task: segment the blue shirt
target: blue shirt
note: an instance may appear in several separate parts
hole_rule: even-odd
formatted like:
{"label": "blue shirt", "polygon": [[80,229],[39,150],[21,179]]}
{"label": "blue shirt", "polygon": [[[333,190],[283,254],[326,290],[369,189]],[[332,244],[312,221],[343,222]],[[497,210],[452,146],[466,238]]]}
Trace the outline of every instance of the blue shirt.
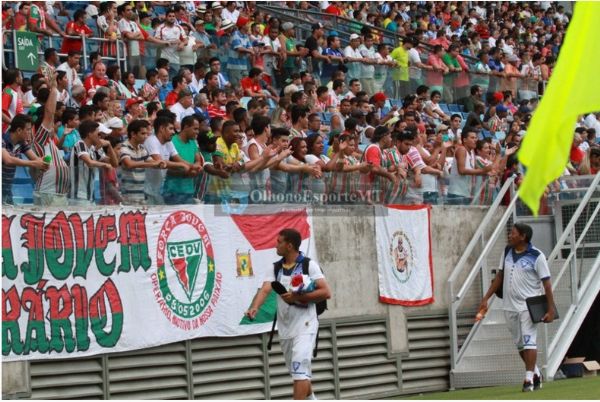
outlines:
{"label": "blue shirt", "polygon": [[[339,68],[339,61],[335,61],[331,63],[324,62],[322,66],[322,77],[328,78],[332,76],[335,71]],[[336,56],[343,57],[343,54],[340,49],[335,49],[327,48],[323,50],[323,55]]]}
{"label": "blue shirt", "polygon": [[235,31],[233,35],[232,35],[227,68],[230,70],[247,70],[248,68],[249,55],[246,53],[240,53],[235,49],[242,48],[248,49],[252,48],[249,36],[240,33],[240,31]]}
{"label": "blue shirt", "polygon": [[496,61],[495,59],[491,58],[490,57],[488,64],[491,70],[495,71],[502,72],[504,69],[500,61]]}
{"label": "blue shirt", "polygon": [[168,83],[167,85],[163,86],[164,85],[159,85],[159,94],[158,94],[160,102],[164,102],[168,94],[169,93],[173,90],[172,83]]}

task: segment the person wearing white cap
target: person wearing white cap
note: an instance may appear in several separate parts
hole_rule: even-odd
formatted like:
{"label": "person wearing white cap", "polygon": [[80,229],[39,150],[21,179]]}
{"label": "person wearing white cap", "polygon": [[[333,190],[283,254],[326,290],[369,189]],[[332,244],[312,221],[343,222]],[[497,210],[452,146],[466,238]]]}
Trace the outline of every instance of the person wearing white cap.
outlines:
{"label": "person wearing white cap", "polygon": [[161,56],[169,61],[169,75],[175,75],[179,70],[180,58],[179,53],[187,44],[188,38],[181,26],[175,24],[176,20],[176,13],[173,9],[169,9],[166,14],[165,22],[156,29],[155,36],[156,38],[170,42],[172,44],[162,49]]}
{"label": "person wearing white cap", "polygon": [[360,36],[356,34],[350,34],[350,43],[344,50],[344,56],[349,64],[348,67],[347,79],[350,80],[355,79],[359,79],[361,75],[361,62],[363,61],[363,57],[358,49],[360,44]]}

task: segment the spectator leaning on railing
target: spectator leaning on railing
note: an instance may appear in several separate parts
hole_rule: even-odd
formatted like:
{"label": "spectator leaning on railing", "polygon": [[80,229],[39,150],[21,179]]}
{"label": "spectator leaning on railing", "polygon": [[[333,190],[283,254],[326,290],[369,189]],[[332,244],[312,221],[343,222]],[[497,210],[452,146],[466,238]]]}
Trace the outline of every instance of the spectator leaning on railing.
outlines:
{"label": "spectator leaning on railing", "polygon": [[[74,37],[63,39],[60,53],[47,45],[41,73],[32,76],[26,99],[20,71],[4,72],[3,129],[6,134],[12,118],[29,109],[36,128],[32,144],[38,159],[50,155],[47,171],[34,169],[36,204],[66,205],[66,194],[73,185],[86,189],[82,203],[92,201],[87,190],[92,175],[72,152],[84,121],[97,122],[104,141],[112,141],[119,156],[119,183],[114,170],[103,169],[101,190],[110,187],[126,203],[205,202],[250,198],[250,190],[264,190],[264,194],[290,195],[297,188],[308,191],[303,200],[326,200],[325,195],[340,194],[374,202],[488,203],[499,184],[505,157],[510,159],[507,170],[516,169],[509,152],[524,134],[543,84],[539,80],[548,78],[565,31],[566,18],[542,12],[530,3],[483,5],[468,9],[465,3],[411,3],[406,9],[393,2],[336,5],[328,10],[355,18],[348,26],[352,34],[345,38],[326,25],[314,24],[304,47],[294,37],[308,25],[299,26],[256,10],[253,3],[221,5],[217,2],[197,5],[186,2],[169,10],[157,4],[103,2],[96,18],[100,33],[90,32],[88,14],[67,3],[64,11],[74,13],[65,30]],[[570,174],[593,172],[598,166],[596,136],[600,131],[594,113],[580,120]],[[50,18],[44,2],[34,2],[32,19],[42,35],[52,35]],[[100,54],[90,54],[89,75],[79,73],[83,43],[99,46]],[[381,26],[405,35],[390,54]],[[191,168],[201,153],[207,170]],[[75,171],[84,173],[85,183],[73,183]],[[103,202],[120,201],[103,191]],[[293,137],[293,156],[288,156],[287,143]],[[150,42],[159,45],[156,53],[145,47]],[[400,153],[398,143],[415,145]],[[146,80],[141,88],[135,83],[142,73]],[[193,186],[172,185],[180,179]],[[156,167],[169,167],[167,181],[164,172]],[[200,148],[189,146],[195,137]],[[53,70],[61,71],[56,83]],[[341,42],[350,42],[342,53]],[[470,113],[463,129],[464,113]],[[245,174],[253,179],[251,188]],[[478,62],[470,58],[479,53]]]}

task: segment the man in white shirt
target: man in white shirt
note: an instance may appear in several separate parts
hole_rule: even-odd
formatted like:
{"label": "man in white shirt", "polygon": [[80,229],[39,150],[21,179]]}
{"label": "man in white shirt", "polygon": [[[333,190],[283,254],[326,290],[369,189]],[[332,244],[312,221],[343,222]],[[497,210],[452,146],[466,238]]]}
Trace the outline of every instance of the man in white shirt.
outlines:
{"label": "man in white shirt", "polygon": [[222,19],[227,19],[231,21],[235,24],[236,24],[240,14],[240,12],[237,8],[236,2],[234,1],[228,1],[226,7],[222,10],[221,15]]}
{"label": "man in white shirt", "polygon": [[162,49],[161,56],[169,61],[169,73],[171,77],[178,73],[180,66],[179,52],[187,45],[187,36],[182,27],[176,24],[176,14],[173,9],[169,9],[166,14],[165,22],[158,27],[155,32],[155,37],[157,38],[171,43],[171,45],[167,46]]}
{"label": "man in white shirt", "polygon": [[121,17],[118,26],[121,33],[121,37],[124,38],[127,43],[127,58],[129,71],[133,72],[136,77],[140,78],[140,69],[142,64],[139,41],[143,41],[144,37],[139,26],[135,21],[135,16],[131,4],[125,3],[118,7],[117,11]]}
{"label": "man in white shirt", "polygon": [[375,64],[377,63],[376,50],[373,44],[373,38],[370,34],[365,37],[364,43],[359,47],[359,51],[364,61],[361,66],[361,75],[360,79],[363,90],[366,91],[369,96],[372,96],[375,92],[375,82],[374,78],[375,68]]}
{"label": "man in white shirt", "polygon": [[351,34],[350,39],[350,43],[344,50],[344,56],[347,60],[349,64],[347,65],[348,69],[347,76],[348,80],[359,79],[361,74],[361,68],[362,56],[358,48],[360,44],[360,39],[359,35],[355,34]]}
{"label": "man in white shirt", "polygon": [[83,85],[83,84],[78,75],[78,69],[80,66],[80,62],[81,54],[71,50],[68,54],[67,61],[59,65],[56,70],[59,71],[65,71],[67,74],[68,85],[68,89],[70,92],[74,85]]}
{"label": "man in white shirt", "polygon": [[176,125],[180,124],[182,120],[186,117],[194,114],[193,102],[193,98],[192,93],[188,89],[184,89],[178,93],[178,101],[168,109],[173,113],[175,113],[176,117]]}
{"label": "man in white shirt", "polygon": [[509,236],[509,245],[505,250],[500,270],[480,304],[480,312],[485,314],[489,298],[502,286],[503,302],[503,307],[507,324],[526,367],[525,379],[522,390],[526,392],[541,388],[542,384],[542,377],[536,364],[537,354],[537,330],[538,324],[533,322],[528,310],[526,300],[528,298],[545,294],[549,308],[547,312],[542,318],[542,322],[550,323],[555,319],[554,301],[549,269],[544,254],[530,243],[534,232],[531,227],[522,223],[516,223],[513,227]]}
{"label": "man in white shirt", "polygon": [[[299,251],[302,239],[300,233],[294,229],[284,229],[279,234],[276,247],[277,255],[283,257],[275,265],[274,269],[268,271],[263,283],[246,314],[251,321],[255,318],[259,308],[273,289],[272,284],[275,280],[288,291],[277,296],[277,316],[278,332],[282,349],[287,367],[293,379],[293,398],[302,400],[307,399],[316,399],[313,392],[311,383],[312,373],[311,361],[319,325],[317,317],[316,303],[326,300],[331,298],[331,291],[319,266],[315,261],[310,260],[306,263],[307,257]],[[315,290],[304,293],[298,293],[292,292],[292,278],[299,275],[310,282],[314,282]],[[308,266],[305,274],[304,263]]]}
{"label": "man in white shirt", "polygon": [[[173,121],[169,117],[159,116],[153,123],[155,134],[150,136],[145,140],[144,145],[152,159],[159,161],[165,161],[167,169],[183,169],[184,173],[189,172],[190,168],[188,164],[180,158],[171,140],[175,132]],[[166,172],[161,169],[150,169],[146,171],[146,178],[144,190],[146,197],[147,205],[161,205],[165,203],[161,194]]]}

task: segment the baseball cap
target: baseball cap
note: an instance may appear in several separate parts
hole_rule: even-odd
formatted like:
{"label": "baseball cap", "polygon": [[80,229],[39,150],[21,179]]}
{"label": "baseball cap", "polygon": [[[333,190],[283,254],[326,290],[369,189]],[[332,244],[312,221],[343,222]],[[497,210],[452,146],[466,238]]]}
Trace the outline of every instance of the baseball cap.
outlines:
{"label": "baseball cap", "polygon": [[99,125],[99,129],[100,133],[106,134],[110,134],[112,133],[112,129],[106,126],[105,124],[101,123]]}
{"label": "baseball cap", "polygon": [[373,100],[376,102],[384,101],[384,103],[387,99],[386,95],[382,92],[378,92],[373,95]]}
{"label": "baseball cap", "polygon": [[135,104],[142,103],[143,103],[143,99],[141,98],[131,98],[126,101],[125,108],[127,109],[133,105]]}
{"label": "baseball cap", "polygon": [[240,16],[237,21],[236,24],[238,27],[241,27],[247,24],[250,20],[246,17]]}
{"label": "baseball cap", "polygon": [[323,29],[323,25],[320,23],[316,23],[311,26],[313,32],[314,31],[318,29]]}
{"label": "baseball cap", "polygon": [[123,128],[124,126],[123,122],[120,118],[116,117],[111,117],[106,123],[106,125],[107,127],[112,129],[117,128]]}
{"label": "baseball cap", "polygon": [[224,7],[219,3],[221,2],[214,2],[212,6],[212,9],[221,9]]}
{"label": "baseball cap", "polygon": [[360,36],[357,34],[351,34],[349,39],[351,40],[360,39]]}

